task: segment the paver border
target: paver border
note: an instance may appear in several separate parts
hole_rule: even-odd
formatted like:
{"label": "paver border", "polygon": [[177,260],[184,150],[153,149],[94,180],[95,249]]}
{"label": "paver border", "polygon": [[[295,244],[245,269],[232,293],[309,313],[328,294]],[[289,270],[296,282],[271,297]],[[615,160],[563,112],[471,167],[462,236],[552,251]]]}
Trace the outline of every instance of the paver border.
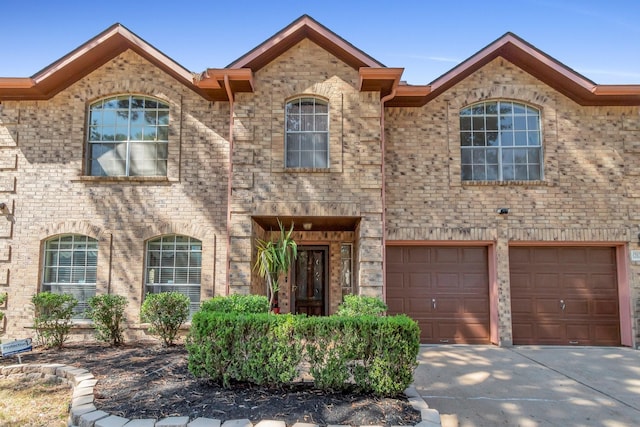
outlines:
{"label": "paver border", "polygon": [[[37,375],[45,379],[61,378],[71,386],[72,400],[69,411],[67,427],[236,427],[287,427],[283,421],[263,420],[254,425],[247,419],[220,421],[222,420],[201,417],[191,420],[189,416],[175,417],[169,417],[162,419],[129,419],[113,415],[97,409],[94,404],[94,388],[98,381],[87,369],[61,364],[15,364],[0,368],[0,377],[8,378],[20,375]],[[432,427],[441,426],[440,412],[428,406],[412,384],[405,392],[409,402],[420,413],[422,421],[414,427]],[[316,424],[296,423],[292,427],[321,427]]]}

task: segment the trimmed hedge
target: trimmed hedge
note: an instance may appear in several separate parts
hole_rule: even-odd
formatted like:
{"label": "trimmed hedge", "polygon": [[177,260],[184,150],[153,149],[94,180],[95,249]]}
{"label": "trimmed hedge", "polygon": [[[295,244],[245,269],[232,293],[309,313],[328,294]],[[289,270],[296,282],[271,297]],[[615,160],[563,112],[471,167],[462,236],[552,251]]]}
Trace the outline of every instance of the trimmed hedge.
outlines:
{"label": "trimmed hedge", "polygon": [[227,296],[216,296],[202,303],[201,308],[202,311],[210,311],[241,314],[258,313],[269,313],[269,302],[266,296],[260,295],[244,295],[234,294]]}
{"label": "trimmed hedge", "polygon": [[392,396],[403,392],[412,382],[419,346],[419,328],[414,321],[403,315],[387,317],[368,316],[348,317],[338,316],[320,317],[262,314],[238,314],[209,311],[200,311],[194,315],[187,341],[187,349],[189,353],[189,370],[196,376],[209,378],[226,386],[233,380],[259,384],[282,385],[291,382],[300,375],[300,366],[308,366],[316,387],[326,390],[343,390],[355,388],[360,391],[383,396]]}

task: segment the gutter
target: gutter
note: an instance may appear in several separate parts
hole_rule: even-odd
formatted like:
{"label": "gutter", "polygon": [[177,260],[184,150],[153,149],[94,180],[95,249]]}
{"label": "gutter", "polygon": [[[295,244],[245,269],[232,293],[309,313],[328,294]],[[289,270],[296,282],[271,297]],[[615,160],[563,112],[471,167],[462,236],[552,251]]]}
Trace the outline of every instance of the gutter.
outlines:
{"label": "gutter", "polygon": [[226,284],[225,295],[229,296],[230,290],[230,277],[231,255],[231,207],[233,168],[233,150],[234,146],[233,142],[234,120],[234,95],[230,87],[229,75],[225,73],[224,78],[224,85],[229,101],[230,115],[229,120],[229,162],[228,177],[227,200],[227,243],[226,266]]}
{"label": "gutter", "polygon": [[386,233],[386,186],[385,163],[385,109],[385,103],[396,96],[397,83],[397,79],[394,83],[392,90],[389,94],[381,98],[380,103],[381,112],[380,110],[381,152],[381,181],[382,192],[381,196],[382,204],[382,266],[383,282],[382,293],[383,301],[386,303]]}

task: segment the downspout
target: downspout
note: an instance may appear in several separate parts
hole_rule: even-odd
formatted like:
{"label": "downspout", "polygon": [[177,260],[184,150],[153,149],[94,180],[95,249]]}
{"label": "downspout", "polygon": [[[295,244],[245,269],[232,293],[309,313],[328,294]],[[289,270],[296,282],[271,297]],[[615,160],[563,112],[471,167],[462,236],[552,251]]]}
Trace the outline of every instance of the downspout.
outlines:
{"label": "downspout", "polygon": [[395,97],[396,93],[396,84],[394,84],[391,93],[381,98],[380,103],[380,116],[381,148],[381,180],[382,192],[381,196],[382,204],[382,259],[383,287],[382,291],[383,301],[386,303],[386,255],[386,186],[385,163],[385,103]]}
{"label": "downspout", "polygon": [[231,90],[228,74],[224,74],[224,85],[229,101],[230,116],[229,119],[229,162],[228,177],[227,200],[227,234],[226,275],[226,287],[225,294],[229,296],[230,290],[230,277],[231,255],[231,207],[233,168],[233,150],[234,146],[233,142],[234,120],[234,96]]}

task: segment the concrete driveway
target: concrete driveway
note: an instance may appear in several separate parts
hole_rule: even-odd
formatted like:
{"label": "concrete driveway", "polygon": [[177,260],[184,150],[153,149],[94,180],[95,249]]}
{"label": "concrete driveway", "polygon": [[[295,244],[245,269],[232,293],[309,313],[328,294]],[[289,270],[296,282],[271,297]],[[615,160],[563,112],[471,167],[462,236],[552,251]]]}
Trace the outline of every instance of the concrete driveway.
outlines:
{"label": "concrete driveway", "polygon": [[443,427],[514,426],[586,426],[627,427],[640,426],[640,351],[627,348],[595,347],[544,347],[522,346],[503,348],[491,346],[421,346],[418,367],[415,373],[415,388],[431,408],[439,410]]}

